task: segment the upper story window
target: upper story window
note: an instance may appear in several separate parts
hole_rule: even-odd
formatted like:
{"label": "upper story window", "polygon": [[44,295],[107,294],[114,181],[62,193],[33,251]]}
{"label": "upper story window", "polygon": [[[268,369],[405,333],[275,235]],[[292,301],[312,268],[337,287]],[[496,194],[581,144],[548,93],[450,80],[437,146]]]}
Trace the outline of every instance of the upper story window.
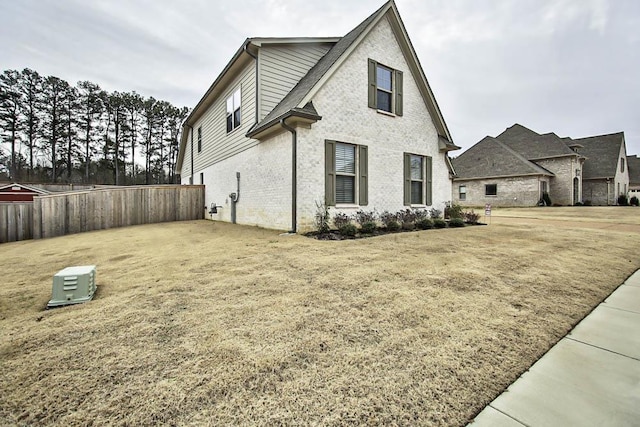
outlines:
{"label": "upper story window", "polygon": [[226,122],[227,134],[241,125],[241,91],[239,87],[232,95],[227,98],[226,105]]}
{"label": "upper story window", "polygon": [[403,116],[403,73],[381,64],[369,58],[368,63],[368,81],[369,87],[368,102],[368,106],[382,112],[386,112],[399,116]]}
{"label": "upper story window", "polygon": [[202,129],[200,125],[197,130],[197,149],[198,153],[200,153],[202,149]]}
{"label": "upper story window", "polygon": [[625,169],[625,159],[621,157],[620,160],[620,172],[623,173],[624,173]]}

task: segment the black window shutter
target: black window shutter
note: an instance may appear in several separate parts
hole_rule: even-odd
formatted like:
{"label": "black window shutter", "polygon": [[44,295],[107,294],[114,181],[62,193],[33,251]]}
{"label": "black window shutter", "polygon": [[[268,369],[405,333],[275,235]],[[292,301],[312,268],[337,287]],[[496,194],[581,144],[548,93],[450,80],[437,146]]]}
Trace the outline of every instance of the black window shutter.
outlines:
{"label": "black window shutter", "polygon": [[377,108],[377,81],[376,77],[377,69],[377,62],[371,59],[368,59],[368,108]]}
{"label": "black window shutter", "polygon": [[410,206],[411,202],[411,161],[409,153],[404,153],[404,206]]}
{"label": "black window shutter", "polygon": [[368,205],[368,150],[367,146],[361,145],[359,148],[359,205],[364,206]]}
{"label": "black window shutter", "polygon": [[432,157],[427,156],[426,159],[426,205],[431,206],[432,204]]}
{"label": "black window shutter", "polygon": [[402,71],[395,70],[395,86],[396,84],[395,91],[395,113],[398,117],[403,115],[403,75]]}
{"label": "black window shutter", "polygon": [[325,143],[325,206],[335,206],[335,179],[336,175],[335,170],[335,141],[326,140]]}

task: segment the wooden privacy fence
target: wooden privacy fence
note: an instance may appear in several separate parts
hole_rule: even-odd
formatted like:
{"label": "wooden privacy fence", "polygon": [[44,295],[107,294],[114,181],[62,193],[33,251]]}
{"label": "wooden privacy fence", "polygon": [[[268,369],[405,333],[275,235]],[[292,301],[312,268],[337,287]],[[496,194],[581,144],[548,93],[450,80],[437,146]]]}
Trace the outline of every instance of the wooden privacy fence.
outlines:
{"label": "wooden privacy fence", "polygon": [[46,238],[87,231],[161,222],[204,219],[204,185],[161,185],[159,186],[136,186],[47,195],[34,198],[33,207],[33,231],[32,235],[33,239]]}
{"label": "wooden privacy fence", "polygon": [[33,214],[33,202],[15,203],[0,203],[0,243],[11,242],[30,239],[32,238]]}

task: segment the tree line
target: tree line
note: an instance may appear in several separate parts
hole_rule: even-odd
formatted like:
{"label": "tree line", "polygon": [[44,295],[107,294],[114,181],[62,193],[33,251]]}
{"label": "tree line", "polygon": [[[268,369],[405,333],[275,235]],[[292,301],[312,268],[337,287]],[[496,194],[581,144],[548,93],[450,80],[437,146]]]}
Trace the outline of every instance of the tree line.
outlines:
{"label": "tree line", "polygon": [[168,102],[150,97],[146,98],[135,92],[107,92],[91,81],[80,81],[74,86],[56,76],[42,76],[31,68],[22,70],[5,70],[0,76],[0,178],[15,181],[129,185],[137,184],[173,183],[179,181],[175,174],[181,125],[188,113],[188,107],[177,108]]}

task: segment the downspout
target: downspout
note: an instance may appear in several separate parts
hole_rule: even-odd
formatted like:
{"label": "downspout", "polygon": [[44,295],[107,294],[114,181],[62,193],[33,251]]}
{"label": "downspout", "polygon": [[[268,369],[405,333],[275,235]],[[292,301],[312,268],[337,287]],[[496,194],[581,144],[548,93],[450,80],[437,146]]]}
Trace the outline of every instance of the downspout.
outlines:
{"label": "downspout", "polygon": [[191,166],[191,173],[190,184],[193,185],[194,181],[194,161],[193,140],[193,127],[187,123],[184,124],[190,128],[191,142],[191,154],[190,158]]}
{"label": "downspout", "polygon": [[295,129],[290,126],[286,124],[284,117],[280,122],[281,126],[292,134],[292,205],[291,209],[292,219],[292,226],[290,232],[295,234],[297,231],[297,133]]}

